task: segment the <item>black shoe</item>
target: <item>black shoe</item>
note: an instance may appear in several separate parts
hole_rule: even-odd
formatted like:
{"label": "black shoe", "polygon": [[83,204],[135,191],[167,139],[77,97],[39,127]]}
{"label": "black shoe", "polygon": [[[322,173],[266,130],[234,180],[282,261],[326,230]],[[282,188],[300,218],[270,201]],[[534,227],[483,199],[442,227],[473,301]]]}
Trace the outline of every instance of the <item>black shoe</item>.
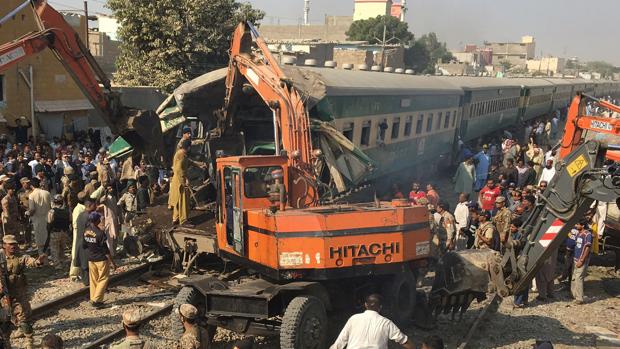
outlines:
{"label": "black shoe", "polygon": [[96,309],[101,309],[108,308],[109,306],[102,302],[91,302],[92,307]]}

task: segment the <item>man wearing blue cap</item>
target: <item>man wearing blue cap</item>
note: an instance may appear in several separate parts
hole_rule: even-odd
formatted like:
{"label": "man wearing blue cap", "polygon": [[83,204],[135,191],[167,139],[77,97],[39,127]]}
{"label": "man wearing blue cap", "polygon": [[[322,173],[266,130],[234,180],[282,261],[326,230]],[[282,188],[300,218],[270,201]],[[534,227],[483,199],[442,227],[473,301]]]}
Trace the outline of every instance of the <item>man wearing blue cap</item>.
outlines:
{"label": "man wearing blue cap", "polygon": [[110,266],[116,270],[116,266],[111,256],[107,243],[107,238],[104,232],[104,221],[100,213],[94,212],[89,213],[89,226],[84,233],[84,247],[87,251],[89,274],[90,301],[93,307],[101,309],[104,305],[103,301],[105,292],[109,281]]}
{"label": "man wearing blue cap", "polygon": [[191,127],[187,126],[183,126],[182,131],[182,136],[177,145],[177,148],[175,149],[181,149],[184,141],[189,140],[191,141],[192,133]]}

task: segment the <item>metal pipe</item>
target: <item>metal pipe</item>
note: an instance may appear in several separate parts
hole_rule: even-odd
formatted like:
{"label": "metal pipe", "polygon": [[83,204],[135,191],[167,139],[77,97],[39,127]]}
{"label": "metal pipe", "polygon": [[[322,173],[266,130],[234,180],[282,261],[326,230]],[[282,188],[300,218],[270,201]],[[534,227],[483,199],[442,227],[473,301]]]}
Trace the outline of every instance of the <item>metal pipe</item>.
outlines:
{"label": "metal pipe", "polygon": [[280,139],[277,115],[276,109],[272,109],[273,117],[274,136],[275,150],[275,156],[279,156],[281,152],[280,149]]}

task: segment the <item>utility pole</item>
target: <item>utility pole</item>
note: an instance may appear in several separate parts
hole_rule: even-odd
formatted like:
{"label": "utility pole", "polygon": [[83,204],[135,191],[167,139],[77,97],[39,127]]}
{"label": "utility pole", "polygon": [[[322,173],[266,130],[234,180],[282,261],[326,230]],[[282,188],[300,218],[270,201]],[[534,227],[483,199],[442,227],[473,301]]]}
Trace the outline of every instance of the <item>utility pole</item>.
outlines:
{"label": "utility pole", "polygon": [[84,40],[86,48],[89,50],[89,21],[88,4],[87,0],[84,0],[84,4],[85,20],[85,38]]}
{"label": "utility pole", "polygon": [[387,26],[384,19],[383,34],[382,44],[381,55],[381,61],[380,66],[381,70],[383,70],[385,62],[385,54],[386,38]]}
{"label": "utility pole", "polygon": [[29,68],[28,70],[29,76],[27,77],[23,70],[19,69],[19,73],[28,87],[30,92],[30,100],[31,118],[32,134],[35,144],[37,144],[39,136],[38,133],[38,126],[35,115],[34,87],[33,72],[33,66],[29,64]]}

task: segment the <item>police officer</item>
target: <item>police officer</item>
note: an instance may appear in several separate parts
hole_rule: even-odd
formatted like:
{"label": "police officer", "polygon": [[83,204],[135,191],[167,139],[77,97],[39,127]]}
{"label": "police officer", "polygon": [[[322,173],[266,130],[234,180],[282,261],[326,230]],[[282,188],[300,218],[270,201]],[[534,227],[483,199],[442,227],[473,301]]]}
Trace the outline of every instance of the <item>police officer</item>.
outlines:
{"label": "police officer", "polygon": [[506,244],[510,239],[510,226],[512,218],[512,214],[506,206],[506,199],[502,196],[498,196],[495,201],[496,213],[492,220],[494,224],[499,235],[502,251],[506,248]]}
{"label": "police officer", "polygon": [[179,308],[180,318],[185,330],[185,331],[180,340],[179,345],[179,349],[207,349],[209,344],[209,336],[206,330],[202,328],[196,323],[198,318],[198,312],[197,308],[190,304],[182,304]]}
{"label": "police officer", "polygon": [[33,331],[30,320],[31,309],[27,293],[27,280],[24,271],[27,268],[39,267],[45,263],[47,257],[44,253],[37,259],[31,257],[27,255],[18,255],[18,243],[14,235],[5,235],[3,238],[3,248],[0,254],[0,259],[7,272],[8,282],[8,290],[12,313],[12,320],[15,326],[19,328],[26,338],[25,349],[33,348]]}
{"label": "police officer", "polygon": [[126,334],[125,339],[121,343],[111,346],[110,349],[145,349],[150,348],[148,344],[144,343],[146,342],[139,337],[140,322],[141,318],[138,310],[127,310],[122,315],[122,324]]}

